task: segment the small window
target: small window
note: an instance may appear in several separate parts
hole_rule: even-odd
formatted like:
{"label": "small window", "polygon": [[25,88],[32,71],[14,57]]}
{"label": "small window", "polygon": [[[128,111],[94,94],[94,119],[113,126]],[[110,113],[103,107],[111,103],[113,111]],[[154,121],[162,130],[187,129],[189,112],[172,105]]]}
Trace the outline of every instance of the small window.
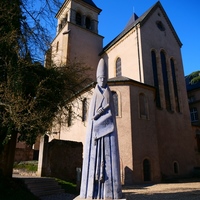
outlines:
{"label": "small window", "polygon": [[87,98],[83,99],[82,104],[82,120],[83,122],[86,121],[87,115],[87,99],[85,99]]}
{"label": "small window", "polygon": [[114,91],[112,91],[113,100],[114,104],[115,114],[117,116],[119,116],[119,112],[118,99],[118,94]]}
{"label": "small window", "polygon": [[160,21],[156,21],[156,24],[160,31],[165,31],[165,28],[162,22]]}
{"label": "small window", "polygon": [[77,12],[76,15],[76,24],[81,25],[82,24],[81,21],[82,18],[80,13]]}
{"label": "small window", "polygon": [[117,58],[116,63],[116,77],[122,76],[121,69],[121,58]]}
{"label": "small window", "polygon": [[179,167],[177,162],[175,161],[173,165],[175,175],[176,174],[180,173],[179,172]]}
{"label": "small window", "polygon": [[195,122],[199,120],[198,117],[198,111],[196,107],[192,107],[194,108],[190,108],[190,112],[191,122]]}
{"label": "small window", "polygon": [[86,17],[85,25],[87,29],[91,29],[91,19],[88,17]]}

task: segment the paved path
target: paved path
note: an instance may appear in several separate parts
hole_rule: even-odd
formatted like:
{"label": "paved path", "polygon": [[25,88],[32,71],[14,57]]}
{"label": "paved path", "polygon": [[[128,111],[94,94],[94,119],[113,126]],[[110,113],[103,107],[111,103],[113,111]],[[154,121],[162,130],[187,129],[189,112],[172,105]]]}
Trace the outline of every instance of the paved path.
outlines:
{"label": "paved path", "polygon": [[[187,183],[173,183],[165,184],[145,185],[136,185],[127,187],[123,187],[123,194],[125,199],[130,200],[200,200],[200,182],[191,182]],[[63,195],[55,195],[43,197],[41,200],[73,200],[75,197],[75,195],[65,194],[61,194]]]}
{"label": "paved path", "polygon": [[184,182],[186,183],[175,183],[165,184],[145,185],[141,185],[129,187],[125,187],[123,190],[124,197],[128,200],[157,200],[155,199],[163,200],[167,199],[174,200],[200,200],[200,182],[188,182],[190,183]]}
{"label": "paved path", "polygon": [[[123,193],[124,197],[128,200],[200,200],[200,179],[194,181],[178,183],[165,183],[150,185],[145,184],[141,185],[136,185],[123,187]],[[70,194],[68,194],[64,193],[66,194],[55,195],[45,196],[40,199],[42,200],[72,200],[77,196]],[[21,176],[17,175],[15,176],[19,177]]]}

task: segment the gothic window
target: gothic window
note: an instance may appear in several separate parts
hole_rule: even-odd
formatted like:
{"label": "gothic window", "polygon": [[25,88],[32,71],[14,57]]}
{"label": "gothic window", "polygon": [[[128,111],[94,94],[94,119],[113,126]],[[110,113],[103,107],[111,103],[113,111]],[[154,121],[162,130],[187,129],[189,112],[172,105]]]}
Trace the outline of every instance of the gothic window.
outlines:
{"label": "gothic window", "polygon": [[196,107],[192,107],[194,108],[190,108],[190,112],[191,122],[195,122],[199,120],[198,117],[198,111]]}
{"label": "gothic window", "polygon": [[76,24],[81,25],[82,23],[81,22],[82,18],[80,13],[78,11],[76,14]]}
{"label": "gothic window", "polygon": [[162,71],[163,77],[164,91],[165,97],[166,109],[170,111],[171,111],[171,105],[170,96],[169,83],[168,79],[167,66],[165,53],[162,50],[160,53],[161,61]]}
{"label": "gothic window", "polygon": [[161,106],[160,99],[159,84],[158,78],[157,65],[156,55],[155,51],[151,51],[152,67],[153,71],[154,85],[156,89],[156,106],[160,108]]}
{"label": "gothic window", "polygon": [[174,173],[177,174],[178,174],[179,170],[179,166],[177,162],[176,161],[173,163]]}
{"label": "gothic window", "polygon": [[140,94],[139,95],[139,107],[140,111],[139,109],[140,117],[142,119],[148,119],[148,104],[146,96],[142,93]]}
{"label": "gothic window", "polygon": [[87,115],[87,100],[85,97],[82,102],[82,121],[86,121]]}
{"label": "gothic window", "polygon": [[116,77],[122,76],[121,69],[121,58],[117,58],[116,63]]}
{"label": "gothic window", "polygon": [[114,91],[112,91],[113,100],[114,104],[115,114],[117,116],[119,116],[119,111],[118,98],[118,94]]}
{"label": "gothic window", "polygon": [[147,159],[146,158],[143,162],[143,171],[144,181],[151,181],[151,168],[150,161]]}
{"label": "gothic window", "polygon": [[171,69],[173,82],[174,94],[175,98],[176,110],[178,112],[180,112],[180,106],[179,102],[178,89],[177,84],[176,73],[175,69],[174,60],[172,59],[170,59]]}
{"label": "gothic window", "polygon": [[88,16],[87,18],[86,16],[85,25],[87,29],[91,29],[91,20]]}

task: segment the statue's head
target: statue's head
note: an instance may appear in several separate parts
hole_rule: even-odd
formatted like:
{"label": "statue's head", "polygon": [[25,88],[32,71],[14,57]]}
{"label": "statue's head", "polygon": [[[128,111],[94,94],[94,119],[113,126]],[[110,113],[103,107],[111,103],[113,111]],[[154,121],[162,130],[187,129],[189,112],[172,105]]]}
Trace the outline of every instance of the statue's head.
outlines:
{"label": "statue's head", "polygon": [[105,88],[107,83],[108,75],[108,70],[103,58],[101,58],[98,64],[97,69],[96,78],[97,76],[97,82],[99,86]]}

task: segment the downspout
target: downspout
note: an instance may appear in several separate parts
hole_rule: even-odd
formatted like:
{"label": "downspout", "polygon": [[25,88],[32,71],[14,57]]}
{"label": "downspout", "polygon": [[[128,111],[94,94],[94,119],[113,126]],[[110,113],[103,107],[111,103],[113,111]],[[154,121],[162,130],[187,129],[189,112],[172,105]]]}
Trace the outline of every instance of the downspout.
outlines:
{"label": "downspout", "polygon": [[138,57],[139,71],[139,77],[140,83],[142,79],[141,74],[141,62],[140,58],[141,60],[140,56],[140,52],[139,43],[138,30],[138,23],[136,26],[136,31],[137,45]]}

